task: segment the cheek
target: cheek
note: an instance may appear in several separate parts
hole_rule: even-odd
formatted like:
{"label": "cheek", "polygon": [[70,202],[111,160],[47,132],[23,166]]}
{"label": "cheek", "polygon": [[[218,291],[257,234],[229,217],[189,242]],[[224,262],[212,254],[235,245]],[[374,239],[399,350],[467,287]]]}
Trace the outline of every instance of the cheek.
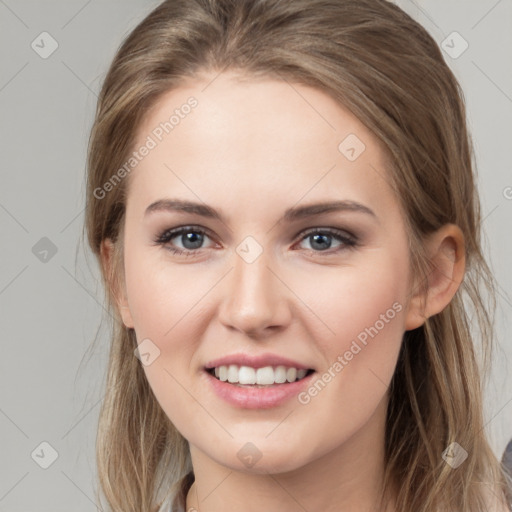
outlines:
{"label": "cheek", "polygon": [[138,343],[148,339],[157,347],[158,357],[151,365],[147,365],[144,369],[157,398],[165,393],[166,407],[179,404],[180,399],[190,398],[178,384],[189,380],[197,370],[197,352],[211,319],[212,309],[208,304],[209,296],[223,272],[215,270],[204,272],[198,271],[194,265],[178,265],[169,262],[163,254],[156,251],[146,252],[135,247],[127,247],[125,258],[126,286],[129,304]]}
{"label": "cheek", "polygon": [[406,260],[399,265],[394,258],[381,254],[374,263],[358,267],[344,267],[325,269],[309,277],[298,276],[293,283],[294,290],[315,316],[308,322],[310,326],[315,325],[315,337],[324,352],[329,356],[349,349],[353,340],[358,340],[363,344],[377,335],[376,329],[382,344],[400,337],[404,329],[404,317],[406,294],[406,277],[401,269],[406,267]]}
{"label": "cheek", "polygon": [[195,393],[190,384],[192,373],[196,371],[194,355],[197,351],[201,334],[206,328],[207,319],[201,300],[216,281],[209,283],[202,279],[198,282],[190,264],[187,270],[162,262],[163,258],[156,260],[141,251],[134,250],[125,252],[126,288],[138,343],[151,339],[150,351],[158,356],[152,357],[151,362],[143,367],[148,382],[159,404],[178,430],[182,432],[189,432],[190,425],[194,425],[201,410],[188,393]]}
{"label": "cheek", "polygon": [[184,330],[188,331],[197,325],[196,319],[197,311],[201,310],[201,299],[213,284],[204,280],[210,276],[202,274],[201,279],[197,279],[197,272],[192,271],[194,266],[190,265],[185,268],[168,262],[159,250],[153,250],[150,254],[136,248],[127,248],[125,258],[126,284],[129,306],[138,338],[149,338],[160,344],[165,340],[166,345],[183,339],[183,335],[178,334]]}
{"label": "cheek", "polygon": [[[380,254],[374,263],[360,268],[341,268],[336,271],[336,279],[318,281],[317,293],[310,293],[305,301],[315,306],[311,307],[329,329],[321,328],[322,334],[316,336],[318,347],[322,352],[325,363],[317,378],[299,399],[308,415],[317,418],[316,424],[344,425],[346,430],[342,429],[332,436],[348,436],[367,422],[384,397],[394,372],[404,331],[405,304],[407,285],[404,270],[407,264],[406,258],[398,264],[396,258]],[[306,287],[300,293],[306,294]]]}

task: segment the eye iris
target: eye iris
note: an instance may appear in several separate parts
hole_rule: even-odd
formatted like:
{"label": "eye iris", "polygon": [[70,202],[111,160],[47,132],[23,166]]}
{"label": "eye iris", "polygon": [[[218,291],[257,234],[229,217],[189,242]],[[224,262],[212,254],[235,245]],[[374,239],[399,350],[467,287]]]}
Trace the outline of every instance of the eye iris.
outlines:
{"label": "eye iris", "polygon": [[[322,250],[328,248],[326,249],[330,248],[331,244],[330,236],[329,235],[319,234],[313,234],[315,235],[310,235],[310,237],[313,241],[311,246],[315,249],[315,244],[319,243],[319,240],[324,240],[324,243],[320,242],[320,244],[320,245],[316,247],[317,248]],[[328,239],[328,241],[326,245],[325,240]]]}
{"label": "eye iris", "polygon": [[[190,249],[196,249],[200,247],[202,243],[203,239],[203,235],[198,233],[192,232],[189,232],[182,234],[182,242],[185,248]],[[192,245],[192,247],[186,245],[189,241]]]}

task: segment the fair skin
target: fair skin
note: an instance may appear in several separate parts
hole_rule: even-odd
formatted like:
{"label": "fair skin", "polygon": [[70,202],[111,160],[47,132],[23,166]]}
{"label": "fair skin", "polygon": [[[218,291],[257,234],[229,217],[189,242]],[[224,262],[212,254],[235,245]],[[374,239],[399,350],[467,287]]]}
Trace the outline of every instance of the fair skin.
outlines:
{"label": "fair skin", "polygon": [[[148,337],[161,353],[144,371],[160,405],[181,434],[189,441],[195,481],[187,497],[187,507],[203,512],[244,510],[377,511],[383,473],[384,434],[388,387],[393,374],[404,332],[422,325],[426,318],[443,310],[458,289],[464,274],[463,237],[456,225],[446,225],[427,239],[426,247],[435,268],[428,278],[429,289],[423,310],[417,281],[410,271],[408,240],[401,209],[390,187],[379,142],[359,120],[323,92],[306,86],[269,79],[240,81],[233,73],[223,73],[212,82],[215,75],[200,76],[160,97],[139,128],[137,146],[174,110],[194,95],[199,104],[131,172],[127,199],[124,244],[125,280],[121,290],[114,290],[125,327],[134,328],[139,343]],[[378,333],[306,404],[294,397],[275,407],[251,409],[230,404],[213,392],[206,379],[205,364],[212,359],[239,352],[255,355],[269,352],[296,360],[315,370],[317,380],[344,354],[363,331],[377,325]],[[223,221],[190,213],[158,210],[145,215],[148,205],[165,197],[210,205],[222,215]],[[288,220],[282,218],[288,208],[339,200],[356,202],[373,211],[341,210]],[[153,242],[163,231],[184,226],[206,229],[202,244],[193,246],[179,234],[162,246]],[[350,134],[355,134],[367,148],[352,162],[337,147]],[[353,248],[332,234],[324,234],[325,250],[315,244],[311,230],[330,228],[357,238]],[[257,241],[263,252],[249,264],[236,250],[248,235]],[[236,454],[250,441],[262,457],[250,468]],[[105,267],[110,264],[113,245],[106,239],[101,250]],[[189,256],[172,254],[169,246],[189,252]],[[376,323],[385,313],[387,321]]]}

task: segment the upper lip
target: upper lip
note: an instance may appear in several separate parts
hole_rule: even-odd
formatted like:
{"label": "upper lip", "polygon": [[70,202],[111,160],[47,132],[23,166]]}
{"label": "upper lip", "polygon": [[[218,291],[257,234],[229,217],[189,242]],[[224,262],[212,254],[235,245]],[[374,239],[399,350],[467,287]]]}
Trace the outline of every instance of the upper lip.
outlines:
{"label": "upper lip", "polygon": [[233,354],[212,360],[205,365],[205,368],[209,370],[216,367],[232,365],[242,366],[246,366],[254,368],[260,368],[270,366],[282,366],[308,370],[309,369],[313,369],[311,367],[285,357],[280,356],[276,354],[266,353],[258,355],[252,355],[241,353]]}

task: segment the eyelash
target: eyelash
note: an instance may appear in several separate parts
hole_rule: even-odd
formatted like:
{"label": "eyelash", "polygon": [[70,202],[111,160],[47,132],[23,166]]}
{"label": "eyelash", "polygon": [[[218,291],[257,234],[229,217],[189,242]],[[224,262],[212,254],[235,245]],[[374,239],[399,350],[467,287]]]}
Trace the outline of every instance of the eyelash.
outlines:
{"label": "eyelash", "polygon": [[[334,237],[344,245],[333,250],[328,249],[324,251],[318,251],[311,249],[306,249],[310,253],[332,255],[344,250],[352,250],[359,246],[357,237],[344,231],[332,228],[313,228],[300,233],[301,237],[300,242],[315,234],[328,235]],[[174,229],[169,229],[165,230],[158,235],[154,241],[156,244],[161,245],[174,254],[187,257],[194,256],[201,251],[201,248],[195,249],[181,249],[169,246],[170,240],[180,235],[191,232],[212,238],[206,230],[197,226],[184,226]]]}

